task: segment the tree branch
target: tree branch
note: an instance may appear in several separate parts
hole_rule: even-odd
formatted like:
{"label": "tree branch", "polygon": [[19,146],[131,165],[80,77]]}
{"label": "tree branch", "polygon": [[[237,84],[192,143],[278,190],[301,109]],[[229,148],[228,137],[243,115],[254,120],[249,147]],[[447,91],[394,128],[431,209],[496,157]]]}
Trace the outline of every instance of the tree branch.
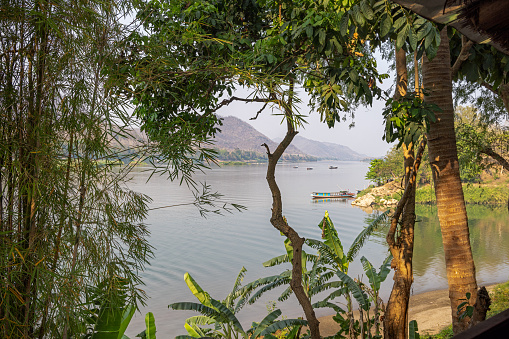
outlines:
{"label": "tree branch", "polygon": [[215,112],[224,106],[227,106],[234,101],[239,101],[248,103],[255,102],[268,103],[274,101],[274,99],[269,97],[270,98],[261,98],[257,97],[253,98],[241,98],[233,96],[229,99],[225,99],[217,106],[213,109],[212,108],[211,112]]}
{"label": "tree branch", "polygon": [[470,48],[473,46],[474,42],[470,40],[463,35],[462,38],[462,48],[459,55],[451,69],[451,78],[453,78],[454,79],[464,61],[466,61],[470,55]]}

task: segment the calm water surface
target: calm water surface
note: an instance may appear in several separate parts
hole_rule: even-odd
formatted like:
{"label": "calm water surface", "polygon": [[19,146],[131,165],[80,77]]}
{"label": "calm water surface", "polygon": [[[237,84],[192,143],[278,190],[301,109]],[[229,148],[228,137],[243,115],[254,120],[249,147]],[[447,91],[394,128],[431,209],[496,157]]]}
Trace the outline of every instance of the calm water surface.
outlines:
{"label": "calm water surface", "polygon": [[[281,272],[285,267],[264,268],[261,263],[284,252],[283,237],[270,225],[271,195],[265,180],[265,165],[215,168],[196,176],[197,180],[211,185],[213,190],[225,195],[225,200],[247,206],[247,211],[219,216],[214,214],[202,219],[194,205],[152,210],[147,221],[150,226],[151,234],[150,243],[155,247],[155,256],[143,274],[148,296],[147,304],[131,323],[126,335],[133,337],[143,329],[144,315],[149,311],[154,313],[159,334],[167,338],[186,333],[183,325],[186,318],[197,313],[169,310],[167,304],[182,301],[196,301],[183,280],[184,273],[188,272],[213,298],[222,300],[228,294],[239,271],[243,266],[248,270],[244,283]],[[283,212],[289,223],[303,237],[320,239],[321,232],[317,226],[327,209],[336,227],[344,247],[348,248],[372,214],[352,206],[346,201],[314,203],[310,198],[311,191],[336,191],[340,189],[364,189],[368,184],[364,177],[370,164],[362,162],[319,162],[278,165],[276,175],[283,197]],[[507,223],[507,208],[468,207],[472,245],[479,284],[499,282],[509,278],[509,227]],[[434,207],[418,206],[415,243],[413,292],[418,293],[436,289],[447,288],[447,284],[440,230]],[[193,197],[187,188],[155,176],[147,182],[150,173],[139,170],[133,174],[130,188],[148,195],[153,199],[151,208],[194,201]],[[261,299],[254,304],[247,306],[237,315],[246,329],[252,321],[260,321],[267,312],[266,306],[269,301],[277,299],[281,290]],[[378,268],[388,253],[384,238],[386,234],[382,231],[366,243],[361,253]],[[278,304],[284,315],[291,317],[302,316],[302,312],[294,296],[290,300]],[[348,273],[355,277],[363,273],[358,257]],[[388,298],[393,280],[389,277],[383,285],[382,297]],[[320,309],[319,317],[331,312]],[[329,165],[339,166],[337,170],[328,170]]]}

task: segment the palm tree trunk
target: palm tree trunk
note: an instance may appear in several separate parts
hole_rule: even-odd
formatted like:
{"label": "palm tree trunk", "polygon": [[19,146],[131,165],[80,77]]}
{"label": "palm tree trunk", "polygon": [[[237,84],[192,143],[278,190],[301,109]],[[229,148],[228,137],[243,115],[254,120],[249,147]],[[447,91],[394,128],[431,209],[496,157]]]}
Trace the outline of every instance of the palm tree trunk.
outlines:
{"label": "palm tree trunk", "polygon": [[450,297],[453,328],[455,334],[462,332],[469,327],[469,319],[465,318],[460,322],[457,308],[468,292],[472,295],[470,300],[476,300],[477,288],[474,263],[470,244],[467,213],[461,184],[454,126],[454,113],[452,95],[451,64],[447,31],[445,27],[440,33],[441,41],[436,57],[431,61],[424,57],[423,68],[423,87],[429,91],[429,95],[425,100],[436,104],[443,110],[436,113],[437,122],[431,124],[428,136],[428,146],[430,163],[434,182],[439,221],[441,227]]}

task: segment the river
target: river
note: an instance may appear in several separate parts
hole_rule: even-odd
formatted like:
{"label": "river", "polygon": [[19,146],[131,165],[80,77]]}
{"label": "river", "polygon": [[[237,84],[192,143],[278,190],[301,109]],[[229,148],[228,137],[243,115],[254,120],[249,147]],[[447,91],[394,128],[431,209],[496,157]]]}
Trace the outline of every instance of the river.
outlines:
{"label": "river", "polygon": [[[158,335],[170,337],[186,333],[183,325],[186,318],[198,314],[191,312],[168,310],[168,304],[181,301],[197,301],[188,289],[182,277],[186,271],[214,298],[221,300],[230,292],[237,274],[243,266],[248,270],[244,282],[282,272],[287,266],[264,268],[262,262],[285,253],[283,238],[270,224],[271,206],[271,195],[265,180],[266,165],[258,165],[217,167],[195,176],[195,181],[205,183],[225,196],[221,200],[244,205],[248,210],[220,215],[209,214],[203,219],[194,205],[188,205],[151,210],[146,221],[150,226],[150,241],[156,255],[141,276],[146,284],[143,288],[148,296],[147,304],[133,320],[126,333],[131,339],[142,330],[145,312],[154,312]],[[313,202],[309,195],[313,191],[336,191],[343,188],[353,191],[367,187],[368,183],[364,178],[370,163],[358,162],[323,161],[321,162],[277,165],[276,177],[283,197],[283,213],[292,227],[303,237],[320,239],[321,233],[318,224],[327,209],[344,246],[347,250],[372,214],[350,205],[349,201]],[[468,205],[469,223],[478,283],[483,284],[505,281],[509,278],[509,227],[507,223],[507,209]],[[415,237],[414,274],[413,294],[445,288],[447,284],[440,229],[434,206],[418,206]],[[128,187],[152,197],[151,208],[193,202],[193,196],[187,188],[156,174],[148,181],[150,171],[137,168]],[[349,273],[353,278],[363,274],[359,259],[363,255],[378,268],[388,253],[383,230],[365,244]],[[260,321],[267,313],[267,304],[278,297],[280,290],[264,297],[252,305],[248,305],[237,315],[246,330],[253,321]],[[302,316],[302,312],[294,296],[289,300],[277,305],[287,317]],[[391,275],[382,285],[382,297],[386,300],[392,287]],[[318,316],[326,315],[331,311],[319,310]],[[338,169],[328,169],[329,165],[338,166]]]}

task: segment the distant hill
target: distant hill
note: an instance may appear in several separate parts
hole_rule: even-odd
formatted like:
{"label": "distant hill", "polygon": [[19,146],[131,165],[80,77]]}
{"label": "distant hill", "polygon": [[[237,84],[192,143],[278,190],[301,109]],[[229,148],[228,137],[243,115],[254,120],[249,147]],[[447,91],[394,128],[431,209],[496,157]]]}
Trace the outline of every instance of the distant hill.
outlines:
{"label": "distant hill", "polygon": [[[253,127],[247,123],[236,117],[229,116],[227,117],[223,117],[223,126],[219,127],[221,131],[214,139],[215,143],[215,148],[233,151],[238,149],[244,151],[252,151],[264,154],[266,149],[260,146],[264,143],[266,143],[272,152],[277,147],[277,143],[258,131]],[[294,145],[290,145],[284,153],[288,155],[306,155],[306,152],[304,152]]]}
{"label": "distant hill", "polygon": [[296,147],[305,153],[312,156],[323,159],[348,160],[362,160],[370,157],[369,156],[362,154],[357,153],[350,148],[346,146],[338,144],[333,143],[323,142],[312,140],[297,135],[292,142]]}

